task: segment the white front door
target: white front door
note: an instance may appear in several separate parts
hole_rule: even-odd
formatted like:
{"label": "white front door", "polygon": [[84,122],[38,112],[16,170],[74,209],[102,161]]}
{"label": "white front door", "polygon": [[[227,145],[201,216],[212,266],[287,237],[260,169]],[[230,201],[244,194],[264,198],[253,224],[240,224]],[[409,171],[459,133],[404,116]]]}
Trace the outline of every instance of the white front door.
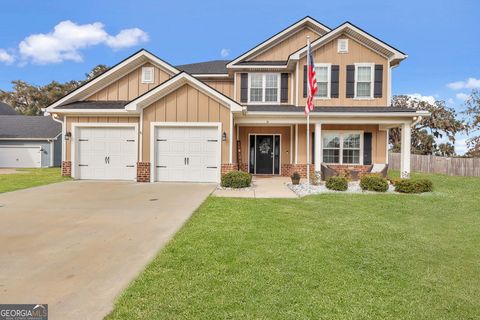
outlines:
{"label": "white front door", "polygon": [[218,182],[220,171],[220,160],[221,144],[218,127],[214,126],[210,127],[170,127],[156,127],[154,139],[155,155],[154,167],[156,181],[175,181],[198,182]]}
{"label": "white front door", "polygon": [[136,142],[135,131],[133,127],[78,127],[75,139],[75,143],[77,147],[77,153],[75,167],[75,179],[122,180],[135,180],[136,176],[136,150],[137,146]]}
{"label": "white front door", "polygon": [[0,146],[0,167],[23,168],[37,168],[41,167],[41,146],[9,146],[3,145],[5,146]]}

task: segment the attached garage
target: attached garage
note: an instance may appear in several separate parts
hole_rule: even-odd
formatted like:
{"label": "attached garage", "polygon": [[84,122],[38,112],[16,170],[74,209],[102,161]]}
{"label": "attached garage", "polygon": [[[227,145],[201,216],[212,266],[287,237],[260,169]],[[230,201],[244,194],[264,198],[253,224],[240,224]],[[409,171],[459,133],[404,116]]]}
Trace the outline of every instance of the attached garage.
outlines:
{"label": "attached garage", "polygon": [[220,177],[221,157],[221,123],[199,123],[193,124],[163,123],[152,123],[153,141],[152,154],[153,158],[151,162],[154,166],[152,173],[152,181],[206,182],[218,182]]}
{"label": "attached garage", "polygon": [[74,160],[72,169],[72,176],[77,179],[110,180],[136,180],[136,174],[137,150],[138,133],[136,124],[93,124],[75,124],[73,131],[72,157]]}

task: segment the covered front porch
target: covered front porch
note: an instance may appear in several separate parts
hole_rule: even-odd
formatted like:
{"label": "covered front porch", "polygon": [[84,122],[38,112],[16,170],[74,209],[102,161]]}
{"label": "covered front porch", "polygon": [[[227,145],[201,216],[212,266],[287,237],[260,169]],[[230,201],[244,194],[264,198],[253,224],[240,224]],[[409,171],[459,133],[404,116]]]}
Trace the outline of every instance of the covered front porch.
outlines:
{"label": "covered front porch", "polygon": [[[369,172],[380,172],[388,166],[388,135],[391,128],[401,128],[402,135],[401,160],[401,169],[402,177],[408,177],[410,173],[410,142],[411,126],[419,117],[400,117],[396,115],[392,117],[367,117],[363,114],[357,116],[347,115],[343,117],[312,114],[310,118],[309,136],[307,141],[307,133],[306,118],[302,113],[288,116],[275,116],[239,117],[234,120],[236,147],[235,157],[239,169],[255,175],[270,175],[289,176],[295,172],[299,173],[302,177],[306,177],[308,166],[311,173],[316,173],[324,179],[328,177],[328,170],[349,174],[354,180]],[[310,147],[307,158],[307,143]]]}

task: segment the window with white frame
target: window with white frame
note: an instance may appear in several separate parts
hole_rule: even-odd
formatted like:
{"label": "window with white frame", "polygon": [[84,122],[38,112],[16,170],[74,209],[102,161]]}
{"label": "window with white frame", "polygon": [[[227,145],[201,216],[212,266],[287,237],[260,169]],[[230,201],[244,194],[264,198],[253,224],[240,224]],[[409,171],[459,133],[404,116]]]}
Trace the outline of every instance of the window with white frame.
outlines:
{"label": "window with white frame", "polygon": [[373,98],[373,64],[357,64],[355,72],[356,77],[355,82],[355,98]]}
{"label": "window with white frame", "polygon": [[331,65],[329,64],[316,64],[315,67],[316,78],[317,84],[317,92],[315,96],[315,97],[320,98],[330,98],[330,85]]}
{"label": "window with white frame", "polygon": [[362,148],[361,133],[351,132],[329,132],[327,133],[322,133],[323,161],[324,163],[335,164],[362,164]]}
{"label": "window with white frame", "polygon": [[154,68],[152,67],[143,67],[142,70],[141,82],[145,84],[154,83]]}
{"label": "window with white frame", "polygon": [[249,102],[268,103],[274,102],[277,103],[281,100],[279,98],[280,88],[280,78],[279,74],[273,73],[269,73],[265,74],[261,73],[249,73]]}

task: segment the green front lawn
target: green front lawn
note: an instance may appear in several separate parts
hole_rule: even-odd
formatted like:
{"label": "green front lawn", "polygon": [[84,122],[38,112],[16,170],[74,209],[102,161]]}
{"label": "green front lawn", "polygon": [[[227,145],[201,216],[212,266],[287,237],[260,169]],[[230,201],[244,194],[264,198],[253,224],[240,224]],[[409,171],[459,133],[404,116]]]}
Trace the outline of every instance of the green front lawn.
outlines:
{"label": "green front lawn", "polygon": [[61,173],[59,168],[36,168],[34,169],[17,169],[18,173],[10,174],[0,174],[0,193],[12,191],[58,182],[69,180],[71,178],[62,177]]}
{"label": "green front lawn", "polygon": [[264,199],[231,199],[210,197],[168,245],[118,299],[114,310],[106,319],[436,319],[479,319],[480,313],[480,179],[434,175],[420,175],[434,180],[435,193],[420,195],[386,194],[373,195],[327,194],[292,200]]}

